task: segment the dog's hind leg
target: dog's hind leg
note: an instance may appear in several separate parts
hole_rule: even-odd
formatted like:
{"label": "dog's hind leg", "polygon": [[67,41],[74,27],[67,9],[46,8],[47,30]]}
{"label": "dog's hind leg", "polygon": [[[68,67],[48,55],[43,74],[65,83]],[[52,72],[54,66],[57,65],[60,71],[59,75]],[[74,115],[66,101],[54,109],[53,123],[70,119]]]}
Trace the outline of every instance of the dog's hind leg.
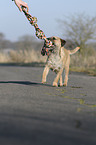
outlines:
{"label": "dog's hind leg", "polygon": [[65,77],[63,86],[67,86],[68,78],[69,70],[69,66],[65,67]]}
{"label": "dog's hind leg", "polygon": [[42,83],[46,83],[46,79],[49,71],[49,67],[46,65],[43,72],[42,79]]}

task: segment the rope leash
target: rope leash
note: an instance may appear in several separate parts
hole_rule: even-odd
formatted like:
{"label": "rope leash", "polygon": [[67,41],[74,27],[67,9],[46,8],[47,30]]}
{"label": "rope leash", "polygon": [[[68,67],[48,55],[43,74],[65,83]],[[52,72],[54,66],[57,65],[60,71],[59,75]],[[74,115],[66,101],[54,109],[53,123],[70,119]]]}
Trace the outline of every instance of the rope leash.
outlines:
{"label": "rope leash", "polygon": [[49,51],[51,50],[52,52],[53,48],[49,48],[53,46],[52,42],[46,38],[46,37],[43,31],[38,27],[37,22],[37,18],[36,17],[32,17],[27,11],[25,7],[22,6],[22,10],[27,18],[31,25],[34,26],[34,27],[36,31],[36,36],[40,39],[41,39],[45,40],[45,46],[41,51],[41,53],[44,57],[45,54],[49,56]]}

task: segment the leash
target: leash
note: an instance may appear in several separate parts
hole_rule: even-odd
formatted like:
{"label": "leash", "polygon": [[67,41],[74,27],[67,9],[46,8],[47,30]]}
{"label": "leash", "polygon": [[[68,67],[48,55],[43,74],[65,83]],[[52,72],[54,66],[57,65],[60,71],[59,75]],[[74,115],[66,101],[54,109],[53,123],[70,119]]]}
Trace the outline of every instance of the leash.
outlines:
{"label": "leash", "polygon": [[[27,11],[27,9],[23,6],[22,5],[22,10],[27,18],[31,25],[34,26],[34,27],[36,31],[36,36],[40,39],[46,40],[45,41],[45,46],[41,51],[41,53],[44,57],[45,53],[48,57],[49,55],[49,51],[52,51],[54,49],[52,47],[53,45],[51,41],[47,39],[43,31],[38,27],[37,22],[37,18],[36,17],[32,17]],[[50,49],[50,47],[51,47],[51,48]]]}

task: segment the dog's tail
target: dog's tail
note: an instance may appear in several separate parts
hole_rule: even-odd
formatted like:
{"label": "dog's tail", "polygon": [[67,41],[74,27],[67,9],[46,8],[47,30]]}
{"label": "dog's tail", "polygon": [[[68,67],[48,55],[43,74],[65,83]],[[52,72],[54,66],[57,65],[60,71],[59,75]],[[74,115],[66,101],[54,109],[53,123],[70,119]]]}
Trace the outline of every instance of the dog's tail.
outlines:
{"label": "dog's tail", "polygon": [[71,55],[77,52],[80,48],[81,47],[77,47],[73,50],[69,50],[69,54]]}

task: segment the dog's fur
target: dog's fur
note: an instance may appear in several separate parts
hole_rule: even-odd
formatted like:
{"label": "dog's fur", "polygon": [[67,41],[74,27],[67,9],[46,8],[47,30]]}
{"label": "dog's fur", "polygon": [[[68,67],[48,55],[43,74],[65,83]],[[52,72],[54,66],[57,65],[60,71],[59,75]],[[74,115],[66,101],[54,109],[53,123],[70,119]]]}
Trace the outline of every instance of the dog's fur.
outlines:
{"label": "dog's fur", "polygon": [[[60,86],[67,86],[68,78],[69,69],[70,61],[70,55],[76,53],[80,48],[81,47],[77,47],[73,50],[68,50],[64,48],[64,46],[66,42],[66,41],[59,38],[59,37],[53,36],[55,37],[51,37],[47,39],[51,40],[54,46],[54,49],[52,53],[51,50],[47,59],[46,65],[44,69],[42,79],[42,83],[45,83],[46,82],[46,78],[48,74],[49,70],[50,69],[57,73],[57,75],[53,82],[53,86],[57,86],[56,87],[58,86],[58,82],[60,78]],[[65,69],[65,77],[64,84],[62,84],[62,74],[64,67]],[[45,44],[44,45],[45,47]]]}

